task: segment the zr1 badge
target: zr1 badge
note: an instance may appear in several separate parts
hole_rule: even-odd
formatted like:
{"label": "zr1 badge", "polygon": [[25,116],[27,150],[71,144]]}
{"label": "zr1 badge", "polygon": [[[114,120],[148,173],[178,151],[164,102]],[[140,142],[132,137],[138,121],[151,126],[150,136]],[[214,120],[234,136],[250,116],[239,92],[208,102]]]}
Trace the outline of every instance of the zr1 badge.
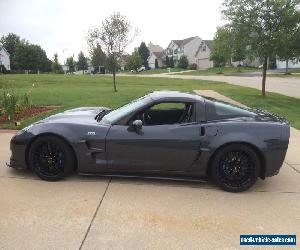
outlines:
{"label": "zr1 badge", "polygon": [[87,135],[92,136],[96,135],[96,132],[87,132]]}

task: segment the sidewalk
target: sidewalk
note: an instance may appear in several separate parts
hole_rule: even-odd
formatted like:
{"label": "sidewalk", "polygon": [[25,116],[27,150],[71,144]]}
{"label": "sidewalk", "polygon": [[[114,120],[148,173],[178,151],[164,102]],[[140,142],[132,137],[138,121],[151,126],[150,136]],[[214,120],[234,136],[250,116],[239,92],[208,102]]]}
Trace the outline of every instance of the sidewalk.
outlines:
{"label": "sidewalk", "polygon": [[[261,90],[262,77],[256,76],[251,77],[249,76],[228,76],[210,75],[206,76],[196,75],[180,75],[180,72],[174,72],[172,73],[167,73],[148,75],[132,75],[122,74],[122,76],[141,77],[166,78],[199,80],[215,81],[228,83],[230,84],[247,87],[254,88]],[[300,98],[300,77],[267,77],[266,84],[266,92],[273,92],[292,97]]]}

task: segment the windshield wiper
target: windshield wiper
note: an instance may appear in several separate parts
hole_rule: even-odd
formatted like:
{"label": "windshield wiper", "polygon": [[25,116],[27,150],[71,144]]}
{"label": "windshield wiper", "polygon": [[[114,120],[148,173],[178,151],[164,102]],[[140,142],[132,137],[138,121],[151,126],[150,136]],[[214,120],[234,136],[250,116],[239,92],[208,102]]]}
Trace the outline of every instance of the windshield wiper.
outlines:
{"label": "windshield wiper", "polygon": [[95,120],[98,122],[101,121],[102,118],[107,114],[113,110],[103,110],[95,116]]}

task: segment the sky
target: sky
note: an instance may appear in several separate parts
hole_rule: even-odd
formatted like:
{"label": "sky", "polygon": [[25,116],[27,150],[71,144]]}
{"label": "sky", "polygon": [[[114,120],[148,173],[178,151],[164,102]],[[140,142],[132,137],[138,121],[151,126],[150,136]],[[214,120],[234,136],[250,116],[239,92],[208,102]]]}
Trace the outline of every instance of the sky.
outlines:
{"label": "sky", "polygon": [[27,40],[31,43],[40,45],[46,52],[48,57],[52,60],[54,53],[58,53],[60,62],[63,64],[66,57],[74,55],[76,60],[78,54],[81,50],[85,53],[88,53],[88,47],[86,41],[86,34],[90,28],[100,27],[103,20],[115,11],[120,13],[128,18],[132,26],[139,29],[139,34],[127,49],[128,54],[143,41],[147,44],[151,42],[166,48],[171,40],[178,40],[193,36],[198,36],[203,39],[213,39],[216,28],[224,23],[221,17],[220,8],[223,0],[149,0],[145,1],[131,0],[84,0],[79,1],[75,0],[0,0],[0,36],[5,35],[12,32]]}

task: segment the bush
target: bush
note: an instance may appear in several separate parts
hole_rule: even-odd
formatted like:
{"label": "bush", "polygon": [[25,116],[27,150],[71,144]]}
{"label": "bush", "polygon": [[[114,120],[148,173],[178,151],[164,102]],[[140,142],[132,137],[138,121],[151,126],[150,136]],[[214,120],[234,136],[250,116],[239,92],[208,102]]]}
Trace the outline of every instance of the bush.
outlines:
{"label": "bush", "polygon": [[187,57],[184,55],[182,55],[179,60],[178,65],[179,68],[187,69],[187,68],[189,64]]}
{"label": "bush", "polygon": [[13,121],[14,119],[14,114],[17,108],[19,99],[13,92],[9,93],[11,92],[4,91],[2,95],[1,108],[2,106],[3,112],[4,113],[6,113],[9,121]]}
{"label": "bush", "polygon": [[193,63],[189,65],[189,69],[192,70],[196,70],[197,68],[197,64],[195,63]]}
{"label": "bush", "polygon": [[7,117],[9,122],[14,121],[14,115],[17,111],[26,110],[32,107],[33,105],[31,98],[31,93],[34,86],[34,84],[33,84],[31,89],[21,97],[17,95],[12,91],[3,91],[3,92],[0,97],[0,115],[7,114]]}

